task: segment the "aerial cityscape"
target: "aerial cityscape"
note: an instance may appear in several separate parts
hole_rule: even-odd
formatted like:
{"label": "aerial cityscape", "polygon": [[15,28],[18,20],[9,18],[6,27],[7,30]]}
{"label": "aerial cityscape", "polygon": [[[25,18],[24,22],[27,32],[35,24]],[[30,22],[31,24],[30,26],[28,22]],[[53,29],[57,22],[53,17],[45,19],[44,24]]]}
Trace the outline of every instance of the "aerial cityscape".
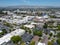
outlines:
{"label": "aerial cityscape", "polygon": [[0,0],[0,45],[60,45],[60,0]]}

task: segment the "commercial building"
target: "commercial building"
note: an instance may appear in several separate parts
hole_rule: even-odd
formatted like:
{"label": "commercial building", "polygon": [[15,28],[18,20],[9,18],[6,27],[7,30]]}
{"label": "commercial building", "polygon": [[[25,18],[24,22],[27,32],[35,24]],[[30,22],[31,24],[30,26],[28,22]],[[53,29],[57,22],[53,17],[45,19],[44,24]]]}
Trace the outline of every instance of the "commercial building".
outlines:
{"label": "commercial building", "polygon": [[16,29],[16,30],[8,34],[3,36],[3,37],[0,38],[0,45],[6,45],[6,43],[8,43],[11,39],[12,35],[13,36],[19,35],[20,36],[24,34],[25,32],[25,30],[20,29]]}

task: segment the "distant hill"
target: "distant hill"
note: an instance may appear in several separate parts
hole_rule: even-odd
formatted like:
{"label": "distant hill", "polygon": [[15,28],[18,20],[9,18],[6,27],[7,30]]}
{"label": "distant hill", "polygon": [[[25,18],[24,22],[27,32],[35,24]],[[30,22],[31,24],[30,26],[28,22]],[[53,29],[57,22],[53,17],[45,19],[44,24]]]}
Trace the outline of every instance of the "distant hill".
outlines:
{"label": "distant hill", "polygon": [[29,9],[27,8],[32,9],[30,8],[37,9],[60,9],[60,7],[50,6],[33,6],[25,5],[21,5],[19,6],[12,6],[4,7],[0,7],[0,9],[4,9],[9,10],[10,8],[10,10],[19,8],[19,9],[23,8],[24,9]]}
{"label": "distant hill", "polygon": [[50,6],[33,6],[25,5],[22,5],[18,6],[9,6],[6,8],[60,8],[60,7]]}

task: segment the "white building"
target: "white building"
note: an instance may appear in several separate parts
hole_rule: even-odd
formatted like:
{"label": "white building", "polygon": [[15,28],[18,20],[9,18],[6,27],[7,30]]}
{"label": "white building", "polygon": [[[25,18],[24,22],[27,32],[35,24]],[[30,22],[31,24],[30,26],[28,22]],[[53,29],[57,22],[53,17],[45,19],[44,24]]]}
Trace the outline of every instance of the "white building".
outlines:
{"label": "white building", "polygon": [[[5,21],[12,24],[21,24],[26,23],[34,18],[34,16],[25,16],[27,17],[18,16],[15,14],[12,15],[10,16],[11,15],[0,18],[0,20]],[[7,18],[6,19],[6,17],[7,17]],[[8,17],[9,17],[9,18],[8,19]]]}
{"label": "white building", "polygon": [[24,25],[25,27],[30,28],[34,28],[36,26],[29,24],[31,25]]}
{"label": "white building", "polygon": [[38,42],[38,44],[36,45],[47,45],[44,43]]}
{"label": "white building", "polygon": [[36,16],[36,18],[43,19],[49,18],[49,16],[47,15],[42,16],[38,17],[40,16]]}
{"label": "white building", "polygon": [[25,30],[20,29],[16,29],[16,30],[8,34],[3,36],[3,37],[0,38],[0,45],[3,45],[9,42],[12,36],[20,35],[18,36],[20,36],[24,34],[25,32]]}
{"label": "white building", "polygon": [[3,11],[3,13],[7,13],[9,15],[13,14],[13,12],[7,11]]}

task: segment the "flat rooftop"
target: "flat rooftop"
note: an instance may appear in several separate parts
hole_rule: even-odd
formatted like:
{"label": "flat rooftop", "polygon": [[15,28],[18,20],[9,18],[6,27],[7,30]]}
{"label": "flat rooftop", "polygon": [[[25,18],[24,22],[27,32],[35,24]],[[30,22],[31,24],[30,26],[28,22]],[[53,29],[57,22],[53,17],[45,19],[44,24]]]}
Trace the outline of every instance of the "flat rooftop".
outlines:
{"label": "flat rooftop", "polygon": [[16,29],[16,30],[8,34],[3,36],[3,37],[0,38],[0,45],[4,43],[5,42],[9,42],[11,37],[16,35],[20,35],[20,36],[24,34],[26,32],[24,30],[20,29]]}
{"label": "flat rooftop", "polygon": [[26,27],[30,28],[34,28],[34,25],[30,24],[31,25],[23,25]]}

